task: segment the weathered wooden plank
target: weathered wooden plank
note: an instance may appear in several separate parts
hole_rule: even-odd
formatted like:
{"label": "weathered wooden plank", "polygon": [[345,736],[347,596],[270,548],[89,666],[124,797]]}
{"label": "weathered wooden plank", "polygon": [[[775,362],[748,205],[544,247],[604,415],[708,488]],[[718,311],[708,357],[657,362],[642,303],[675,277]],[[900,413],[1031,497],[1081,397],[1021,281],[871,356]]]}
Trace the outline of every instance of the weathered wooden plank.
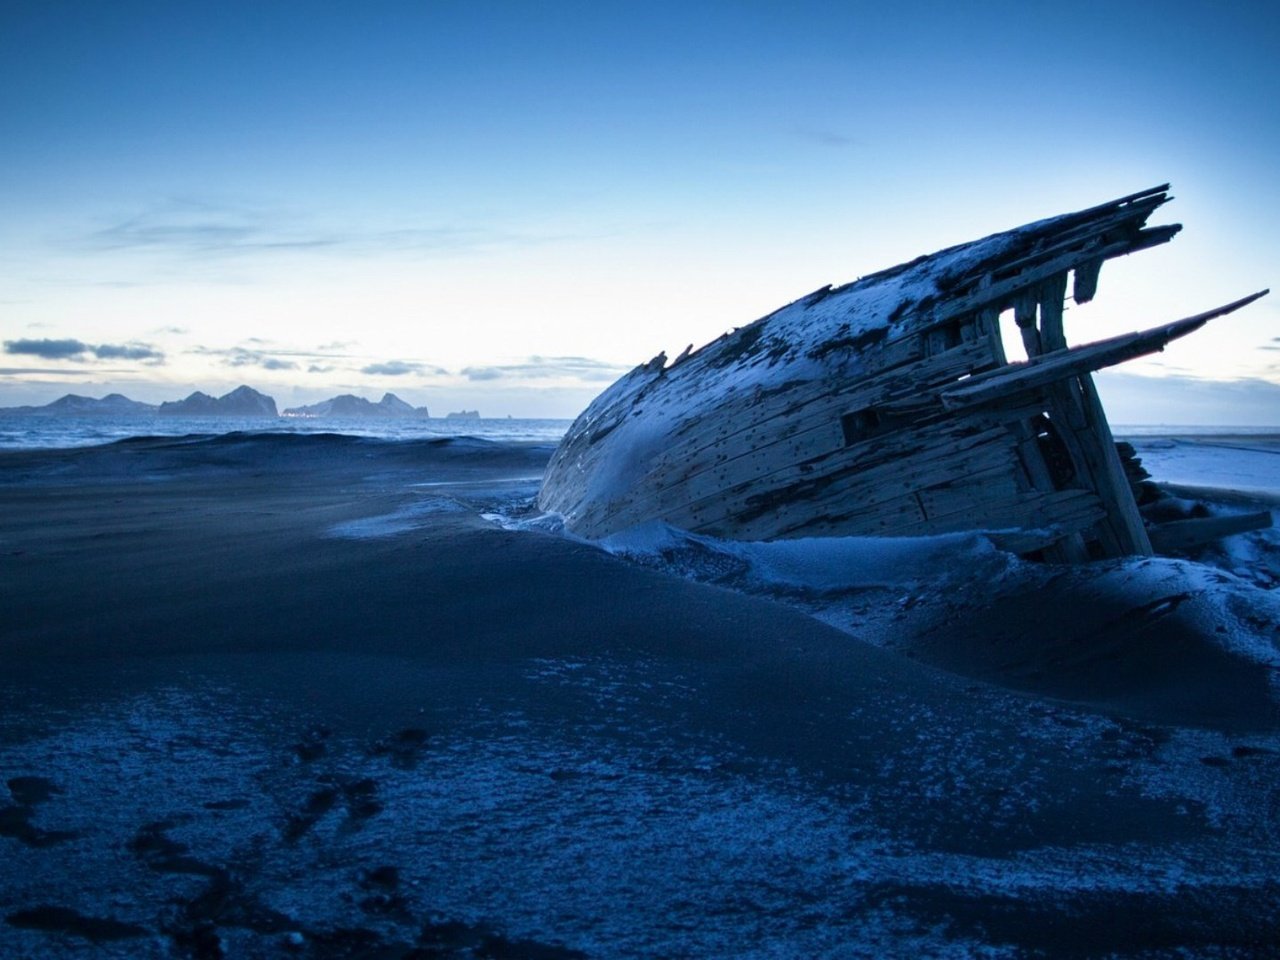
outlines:
{"label": "weathered wooden plank", "polygon": [[[930,439],[928,434],[918,439],[915,451],[901,440],[886,445],[883,438],[812,463],[786,464],[768,476],[718,490],[697,499],[680,500],[681,491],[661,490],[658,495],[622,508],[630,523],[660,515],[681,519],[693,524],[718,523],[736,518],[739,524],[748,512],[772,514],[781,524],[790,515],[811,512],[815,503],[832,504],[831,511],[848,510],[856,504],[844,501],[853,496],[863,506],[884,502],[912,488],[910,483],[959,478],[990,463],[993,454],[972,449],[999,439],[999,432],[994,430],[970,439],[969,445],[950,451],[948,444]],[[774,495],[779,496],[779,505],[771,511],[762,511],[758,505]],[[919,474],[915,481],[902,477]],[[896,489],[893,483],[895,476],[900,479]]]}
{"label": "weathered wooden plank", "polygon": [[1124,553],[1149,556],[1154,552],[1133,495],[1132,490],[1117,451],[1115,442],[1091,376],[1085,375],[1079,378],[1081,396],[1086,415],[1092,424],[1094,441],[1098,445],[1104,479],[1099,483],[1098,491],[1105,504],[1109,506],[1109,519],[1114,526],[1123,527],[1125,535],[1131,546]]}
{"label": "weathered wooden plank", "polygon": [[[886,525],[893,525],[905,535],[915,536],[971,529],[982,526],[984,518],[1006,523],[1009,501],[980,499],[975,503],[967,486],[956,486],[954,499],[946,499],[946,485],[937,488],[899,494],[893,499],[840,513],[825,513],[816,517],[807,515],[800,525],[782,526],[772,529],[771,536],[853,535],[881,532]],[[995,483],[1002,480],[1009,484],[1009,497],[1017,495],[1005,466],[971,476],[975,483]],[[1039,494],[1030,494],[1033,503],[1039,503]],[[764,527],[754,526],[752,532],[759,532]],[[931,502],[938,513],[929,512]]]}
{"label": "weathered wooden plank", "polygon": [[1054,258],[1027,267],[1007,278],[998,278],[988,287],[950,296],[919,317],[916,330],[948,322],[955,317],[989,306],[1003,307],[1012,305],[1012,297],[1022,290],[1053,274],[1071,270],[1083,258],[1109,259],[1134,252],[1170,240],[1180,228],[1177,224],[1143,231],[1138,239],[1112,242],[1096,249],[1079,248],[1068,250]]}
{"label": "weathered wooden plank", "polygon": [[765,484],[745,485],[720,501],[706,499],[691,511],[699,522],[729,520],[757,530],[762,523],[783,530],[817,512],[846,516],[911,494],[925,486],[960,480],[976,472],[1005,464],[1008,457],[1002,428],[949,443],[924,443],[915,451],[896,456],[881,456],[875,465],[844,463],[829,471],[806,476],[796,471],[784,471]]}
{"label": "weathered wooden plank", "polygon": [[999,327],[999,321],[1000,311],[992,307],[987,307],[977,312],[978,326],[989,343],[994,363],[998,366],[1003,366],[1008,362]]}
{"label": "weathered wooden plank", "polygon": [[[1145,222],[1168,198],[1152,197],[1134,203],[1074,218],[1074,224],[1057,223],[1053,233],[1030,239],[1024,252],[1000,258],[994,266],[997,281],[1034,271],[1042,277],[1049,274],[1041,269],[1045,263],[1059,260],[1065,255],[1078,261],[1088,254],[1096,254],[1105,258],[1131,252],[1127,247],[1148,245],[1155,240],[1153,234],[1161,234],[1171,229],[1164,227],[1143,229]],[[964,277],[951,277],[947,288],[953,292],[965,292]],[[978,263],[975,268],[980,272],[988,268],[988,264]],[[1104,248],[1115,246],[1115,252],[1103,253]],[[1173,226],[1173,234],[1180,228]]]}
{"label": "weathered wooden plank", "polygon": [[857,510],[835,511],[828,513],[820,509],[798,515],[787,522],[775,517],[762,517],[746,524],[710,525],[699,528],[700,532],[751,540],[790,539],[801,537],[832,535],[893,535],[899,527],[915,525],[924,520],[924,514],[914,494],[907,494]]}
{"label": "weathered wooden plank", "polygon": [[813,463],[847,448],[838,418],[826,418],[818,425],[781,441],[761,441],[762,445],[743,455],[734,457],[709,469],[702,470],[678,479],[673,477],[671,484],[663,485],[669,488],[679,485],[684,496],[692,500],[699,500],[724,490],[755,482],[793,464]]}
{"label": "weathered wooden plank", "polygon": [[1161,350],[1170,341],[1193,332],[1210,320],[1241,308],[1269,292],[1264,290],[1213,310],[1157,327],[1055,352],[974,376],[940,393],[944,406],[952,410],[999,401],[1017,393],[1037,389],[1052,383]]}
{"label": "weathered wooden plank", "polygon": [[1096,294],[1100,271],[1104,261],[1099,258],[1094,258],[1078,263],[1073,272],[1073,300],[1078,304],[1083,304],[1092,300]]}
{"label": "weathered wooden plank", "polygon": [[1024,422],[1018,424],[1014,430],[1019,461],[1022,466],[1030,488],[1046,492],[1054,490],[1056,486],[1050,473],[1039,444],[1038,436],[1028,423]]}
{"label": "weathered wooden plank", "polygon": [[1095,529],[1108,555],[1150,555],[1152,550],[1117,453],[1114,442],[1089,376],[1085,374],[1068,382],[1055,385],[1051,390],[1052,409],[1060,414],[1065,406],[1069,406],[1068,429],[1059,431],[1071,451],[1073,463],[1087,486],[1094,490],[1108,513]]}
{"label": "weathered wooden plank", "polygon": [[1052,352],[1068,348],[1063,325],[1064,301],[1068,275],[1064,272],[1052,276],[1041,282],[1039,286],[1040,316],[1040,344],[1043,352]]}
{"label": "weathered wooden plank", "polygon": [[[1030,417],[1037,408],[1020,407],[988,412],[975,421],[958,423],[948,417],[868,440],[815,461],[786,465],[769,476],[723,490],[695,502],[684,496],[683,488],[668,488],[641,500],[632,500],[617,507],[630,523],[676,512],[699,522],[707,522],[745,511],[754,497],[769,495],[790,485],[804,483],[811,490],[819,483],[827,483],[825,494],[830,497],[857,496],[866,499],[878,499],[894,474],[940,468],[942,473],[920,475],[901,482],[921,484],[954,479],[992,462],[992,456],[1003,462],[1013,457],[1004,447],[1010,442],[1007,423]],[[980,464],[969,460],[969,450],[982,459]],[[976,452],[985,445],[991,445],[991,451]],[[808,510],[803,501],[795,509]]]}
{"label": "weathered wooden plank", "polygon": [[1171,187],[1170,183],[1166,182],[1161,184],[1109,201],[1081,211],[1074,216],[1081,218],[1087,218],[1097,213],[1117,208],[1124,208],[1139,201],[1156,200],[1161,204],[1170,199],[1162,195],[1167,194]]}
{"label": "weathered wooden plank", "polygon": [[1105,509],[1093,492],[1082,490],[1064,490],[1023,499],[1020,503],[995,505],[984,515],[982,527],[988,529],[996,528],[999,523],[1008,527],[1034,528],[1045,527],[1056,527],[1062,530],[1087,528],[1105,514]]}
{"label": "weathered wooden plank", "polygon": [[[931,388],[955,382],[956,378],[989,360],[989,342],[964,343],[943,354],[833,389],[823,384],[801,385],[779,397],[784,402],[745,408],[745,421],[717,432],[709,431],[686,437],[655,458],[643,483],[655,482],[663,486],[682,483],[707,470],[722,468],[744,456],[767,461],[777,455],[771,448],[791,445],[800,459],[808,459],[844,445],[843,433],[831,430],[843,414],[869,408],[885,407],[888,412],[903,416],[911,410],[894,404],[907,398],[914,404],[923,404],[936,410],[940,408]],[[819,431],[816,437],[802,438],[807,431]]]}
{"label": "weathered wooden plank", "polygon": [[1090,499],[1084,491],[1071,491],[1072,497],[1069,501],[1061,501],[1053,506],[1055,522],[1040,527],[1022,530],[1017,529],[989,530],[983,533],[1000,548],[1022,554],[1043,550],[1049,559],[1059,559],[1064,562],[1082,562],[1088,560],[1088,554],[1080,547],[1078,553],[1074,545],[1081,542],[1081,533],[1105,518],[1105,511],[1096,498]]}
{"label": "weathered wooden plank", "polygon": [[1105,514],[1105,510],[1092,492],[1081,490],[1067,490],[1050,493],[1027,495],[1012,503],[992,503],[980,518],[960,514],[929,521],[922,521],[913,526],[903,527],[900,535],[913,536],[972,530],[1029,529],[1051,529],[1056,537],[1068,531],[1088,528]]}
{"label": "weathered wooden plank", "polygon": [[856,390],[868,389],[881,382],[877,377],[921,360],[923,349],[917,338],[910,343],[901,343],[875,353],[875,361],[843,377],[825,376],[821,378],[800,379],[777,386],[768,391],[744,390],[673,425],[666,450],[651,468],[660,471],[671,464],[685,464],[701,450],[784,415],[803,411],[807,405],[825,396],[834,396]]}
{"label": "weathered wooden plank", "polygon": [[1043,352],[1039,332],[1036,325],[1038,304],[1035,287],[1022,290],[1015,298],[1013,306],[1015,323],[1018,328],[1025,352],[1030,359]]}
{"label": "weathered wooden plank", "polygon": [[[1167,241],[1182,228],[1178,225],[1140,230],[1141,223],[1168,198],[1145,194],[1143,199],[1129,205],[1105,205],[1081,214],[1078,225],[1038,245],[1033,253],[999,264],[999,277],[994,277],[985,267],[970,277],[957,277],[949,284],[946,298],[935,302],[926,310],[908,310],[885,342],[886,347],[986,307],[996,307],[998,311],[1014,304],[1014,298],[1023,290],[1034,289],[1040,281],[1052,275],[1069,271],[1082,261],[1096,259],[1100,261],[1127,254]],[[1124,234],[1127,228],[1130,235],[1102,243],[1103,235]],[[830,291],[832,295],[839,295],[853,284]]]}
{"label": "weathered wooden plank", "polygon": [[[1064,447],[1074,474],[1070,481],[1055,477],[1055,485],[1059,487],[1085,489],[1097,492],[1101,486],[1106,486],[1106,472],[1098,442],[1081,400],[1078,378],[1070,378],[1043,388],[1044,409],[1049,419],[1049,429]],[[1124,526],[1117,528],[1111,521],[1110,512],[1115,509],[1114,498],[1107,492],[1098,497],[1108,512],[1088,534],[1088,540],[1098,540],[1107,556],[1118,556],[1130,552],[1131,538],[1126,535]]]}
{"label": "weathered wooden plank", "polygon": [[[1053,492],[1056,486],[1041,449],[1038,437],[1029,420],[1021,420],[1013,428],[1016,436],[1019,459],[1031,488],[1043,492]],[[1051,549],[1054,554],[1053,559],[1063,562],[1085,562],[1089,557],[1081,534],[1077,530],[1063,536],[1048,540],[1035,547],[1028,547],[1024,553],[1036,549]]]}
{"label": "weathered wooden plank", "polygon": [[[954,428],[953,424],[936,424],[932,427],[872,439],[856,446],[840,450],[823,459],[804,463],[775,464],[772,474],[720,489],[700,498],[689,498],[683,485],[649,492],[647,496],[615,504],[612,509],[629,524],[657,516],[686,519],[692,523],[715,522],[752,511],[760,512],[758,505],[776,492],[799,486],[810,494],[807,498],[796,493],[797,500],[790,508],[783,504],[779,509],[805,510],[820,493],[833,497],[843,496],[854,485],[865,499],[883,499],[877,491],[887,472],[914,468],[906,460],[917,456],[916,465],[925,464],[946,454],[949,448],[946,439]],[[997,429],[968,439],[960,451],[992,441],[1000,435]],[[956,470],[968,469],[962,457],[955,465]]]}
{"label": "weathered wooden plank", "polygon": [[1019,486],[1015,478],[1013,463],[1006,462],[990,469],[970,474],[962,479],[922,489],[917,496],[927,520],[933,520],[949,517],[962,512],[970,516],[981,515],[986,503],[994,499],[1015,501],[1027,491]]}
{"label": "weathered wooden plank", "polygon": [[[1055,257],[1050,255],[1061,246],[1052,245],[1015,264],[1026,264],[1031,273],[1019,273],[996,282],[987,274],[975,277],[972,282],[973,289],[966,293],[952,294],[938,304],[919,314],[908,310],[898,328],[879,344],[862,354],[870,359],[878,349],[888,354],[908,343],[919,344],[918,334],[939,325],[950,323],[983,307],[995,306],[998,302],[1009,301],[1014,293],[1037,285],[1040,281],[1055,273],[1066,273],[1081,259],[1083,247],[1096,242],[1099,235],[1125,223],[1144,218],[1164,201],[1158,198],[1141,211],[1132,207],[1119,210],[1104,220],[1082,225],[1078,235],[1073,235],[1067,250]],[[1122,240],[1091,250],[1090,256],[1103,259],[1132,252],[1133,240]],[[837,296],[844,288],[838,288],[829,293]],[[1109,205],[1100,210],[1112,210]]]}
{"label": "weathered wooden plank", "polygon": [[[1002,465],[1012,460],[1011,452],[984,453],[978,464],[962,457],[948,464],[952,452],[947,437],[958,429],[949,419],[911,431],[871,439],[853,448],[842,449],[832,421],[826,422],[827,443],[832,449],[828,461],[783,463],[781,470],[776,459],[771,462],[775,477],[749,476],[734,484],[726,475],[707,479],[709,485],[692,489],[682,484],[661,485],[646,494],[641,489],[619,502],[597,505],[579,520],[576,528],[587,535],[595,535],[591,528],[611,521],[623,526],[657,516],[688,526],[722,521],[729,515],[744,508],[746,499],[786,484],[820,477],[833,470],[843,470],[852,474],[848,481],[835,480],[829,490],[833,496],[844,496],[851,484],[873,503],[885,499],[881,489],[893,473],[918,474],[910,483],[924,484],[961,478],[968,472],[991,464],[994,455]],[[961,441],[961,447],[1005,436],[1004,427]],[[1001,410],[1000,417],[1028,417],[1030,410]],[[940,464],[943,470],[935,475],[918,472],[932,462]],[[913,444],[920,449],[913,460],[910,452]],[[877,460],[885,464],[877,471]]]}
{"label": "weathered wooden plank", "polygon": [[1200,518],[1169,522],[1151,527],[1148,531],[1153,548],[1160,553],[1185,550],[1197,546],[1216,541],[1228,536],[1271,527],[1273,523],[1272,514],[1268,511],[1228,516]]}
{"label": "weathered wooden plank", "polygon": [[1019,328],[1035,327],[1037,320],[1037,309],[1038,303],[1037,290],[1033,288],[1028,288],[1020,291],[1014,299],[1013,305],[1015,322]]}
{"label": "weathered wooden plank", "polygon": [[[1253,298],[1162,328],[1069,350],[1061,322],[1069,272],[1078,303],[1092,297],[1103,261],[1169,240],[1179,226],[1145,228],[1148,216],[1167,199],[1162,187],[1008,233],[973,247],[974,255],[941,257],[932,271],[926,258],[840,288],[823,288],[762,322],[682,357],[668,369],[644,364],[588,416],[589,422],[552,460],[564,482],[541,502],[573,511],[575,532],[594,535],[652,517],[731,536],[799,536],[816,532],[936,532],[985,526],[1048,525],[1048,550],[1080,557],[1086,530],[1108,553],[1143,552],[1144,533],[1088,372],[1148,351]],[[1050,416],[1075,472],[1051,472],[1026,421],[1042,411]],[[1007,367],[998,322],[1000,309],[1012,306],[1031,361]],[[606,480],[593,486],[583,479],[603,467]],[[756,376],[756,389],[736,389]]]}

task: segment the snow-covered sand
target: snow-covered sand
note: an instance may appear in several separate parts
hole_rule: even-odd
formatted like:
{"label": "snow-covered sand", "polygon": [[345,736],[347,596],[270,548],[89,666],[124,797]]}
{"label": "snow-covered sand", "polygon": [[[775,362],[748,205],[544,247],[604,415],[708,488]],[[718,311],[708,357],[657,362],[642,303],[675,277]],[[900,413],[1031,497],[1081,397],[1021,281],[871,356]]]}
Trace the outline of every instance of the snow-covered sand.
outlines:
{"label": "snow-covered sand", "polygon": [[[1280,746],[1275,533],[1265,530],[1195,556],[1057,569],[1020,562],[979,537],[738,545],[648,526],[595,545],[565,537],[529,509],[549,446],[454,440],[391,443],[350,437],[236,437],[138,441],[82,450],[0,454],[0,765],[0,956],[578,957],[1260,956],[1280,941]],[[1183,497],[1212,489],[1221,510],[1262,509],[1280,489],[1274,454],[1236,484],[1252,447],[1135,439],[1153,474],[1175,465]]]}

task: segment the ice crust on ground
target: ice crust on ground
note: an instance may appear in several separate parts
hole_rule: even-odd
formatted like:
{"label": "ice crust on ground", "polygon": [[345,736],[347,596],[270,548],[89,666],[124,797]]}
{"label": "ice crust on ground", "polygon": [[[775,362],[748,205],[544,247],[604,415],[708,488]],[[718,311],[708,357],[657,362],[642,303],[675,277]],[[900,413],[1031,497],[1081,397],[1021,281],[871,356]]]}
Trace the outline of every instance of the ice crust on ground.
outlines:
{"label": "ice crust on ground", "polygon": [[[1218,657],[1275,677],[1276,594],[1206,563],[1162,558],[1057,568],[1021,562],[974,534],[890,541],[861,538],[765,544],[716,541],[653,523],[610,539],[604,546],[637,565],[795,606],[850,633],[842,638],[789,615],[754,643],[764,669],[739,656],[752,624],[777,609],[632,569],[574,543],[508,536],[477,521],[486,513],[513,530],[554,534],[557,518],[534,516],[524,469],[504,456],[492,482],[412,486],[434,473],[423,467],[377,480],[375,538],[321,543],[357,575],[399,550],[406,597],[419,596],[458,530],[494,548],[477,574],[500,584],[488,597],[510,607],[488,632],[467,633],[473,595],[458,590],[457,618],[442,629],[425,604],[402,624],[412,656],[379,648],[367,586],[338,591],[341,606],[369,605],[369,622],[340,637],[326,624],[299,650],[57,662],[43,694],[11,676],[0,687],[0,841],[0,952],[16,956],[199,957],[178,942],[203,930],[226,956],[410,956],[424,931],[501,932],[489,956],[945,957],[1118,956],[1250,957],[1280,926],[1275,894],[1280,879],[1280,739],[1272,726],[1245,730],[1136,719],[1111,703],[1108,709],[907,664],[903,638],[927,624],[946,646],[992,591],[1028,597],[1037,616],[1071,621],[1087,610],[1035,606],[1041,594],[1072,599],[1093,590],[1143,599],[1140,619],[1109,625],[1125,635],[1152,630],[1155,667],[1177,655],[1158,633],[1178,619]],[[565,617],[578,636],[573,650],[532,655],[527,578],[550,565],[550,604],[593,593],[596,576],[621,570],[637,614],[607,630]],[[644,619],[656,599],[670,623],[691,616],[678,600],[705,601],[702,623],[724,624],[728,644],[704,660],[696,629],[667,643]],[[93,944],[57,908],[137,933]],[[344,495],[340,510],[295,533],[305,549],[332,535],[332,518],[353,515]],[[852,671],[805,659],[801,641],[838,654]],[[266,640],[289,590],[268,592]],[[65,930],[23,926],[44,905]],[[487,954],[462,942],[436,954],[457,958]],[[83,670],[84,702],[66,691],[75,668]],[[382,868],[395,868],[392,888],[369,885]],[[50,785],[46,800],[31,800],[35,780]],[[1217,696],[1243,700],[1246,692],[1227,686]],[[335,721],[334,698],[353,712]]]}
{"label": "ice crust on ground", "polygon": [[1144,467],[1157,481],[1170,485],[1224,493],[1235,498],[1259,497],[1271,502],[1280,501],[1280,445],[1263,437],[1226,437],[1132,438],[1131,442],[1140,456]]}
{"label": "ice crust on ground", "polygon": [[[837,788],[739,754],[731,741],[645,720],[689,703],[699,690],[643,660],[596,657],[529,660],[525,678],[536,688],[569,693],[589,705],[577,725],[477,705],[461,732],[433,736],[405,763],[378,750],[385,739],[330,736],[314,760],[283,754],[270,729],[316,730],[325,717],[295,714],[214,683],[137,695],[73,720],[53,719],[49,733],[0,747],[3,769],[46,776],[59,789],[39,810],[40,825],[74,832],[76,840],[49,848],[13,847],[11,868],[26,878],[0,895],[0,912],[13,917],[26,904],[74,902],[84,916],[117,917],[149,933],[95,947],[95,956],[172,957],[169,935],[217,889],[227,902],[216,931],[229,955],[302,946],[322,957],[323,938],[343,929],[374,931],[386,945],[411,941],[421,915],[500,928],[508,937],[563,945],[591,956],[877,957],[885,955],[1017,957],[1021,952],[941,915],[930,925],[917,898],[935,892],[964,902],[1011,896],[1028,905],[1119,896],[1177,899],[1198,888],[1263,889],[1274,872],[1274,835],[1260,836],[1257,861],[1247,866],[1202,839],[1135,846],[1041,843],[998,856],[921,848],[895,832],[856,786]],[[1227,753],[1231,745],[1219,735],[1182,732],[1127,757],[1112,789],[1204,811],[1223,825],[1242,818],[1266,794],[1266,779],[1228,781],[1197,757]],[[916,803],[980,788],[990,764],[1010,762],[929,711],[905,718],[919,732],[899,772],[889,757],[872,777],[884,787],[899,777]],[[1035,810],[1044,775],[1060,754],[1144,740],[1102,718],[1068,714],[1011,701],[990,708],[1021,717],[1023,780],[995,811],[1013,824]],[[9,927],[0,935],[15,951],[37,955],[49,945],[44,933]],[[392,865],[399,875],[394,892],[372,896],[365,876],[377,864]],[[886,689],[882,709],[893,710],[894,691]]]}
{"label": "ice crust on ground", "polygon": [[1203,631],[1238,655],[1280,671],[1280,656],[1270,624],[1280,624],[1280,597],[1217,567],[1171,558],[1148,558],[1108,561],[1074,570],[1059,570],[1025,562],[997,549],[981,534],[960,534],[915,538],[823,538],[766,542],[729,541],[693,534],[654,521],[600,540],[599,546],[613,554],[682,576],[788,602],[863,640],[893,646],[893,611],[947,598],[956,607],[1000,591],[1065,576],[1134,596],[1136,606],[1151,597],[1195,594]]}
{"label": "ice crust on ground", "polygon": [[346,539],[373,539],[392,536],[417,529],[428,523],[433,515],[444,513],[458,513],[467,511],[466,506],[451,498],[445,497],[426,497],[385,515],[357,519],[333,525],[329,530],[329,536]]}
{"label": "ice crust on ground", "polygon": [[[1066,567],[1027,562],[1000,550],[980,532],[913,538],[819,538],[763,542],[723,540],[651,521],[595,541],[597,547],[643,566],[790,605],[865,642],[966,675],[1074,702],[1083,698],[1102,711],[1133,710],[1135,717],[1196,725],[1265,724],[1280,715],[1280,550],[1280,530],[1274,527],[1234,536],[1175,557],[1127,558]],[[1280,500],[1280,447],[1267,438],[1204,438],[1182,445],[1164,438],[1134,438],[1140,455],[1177,448],[1179,490],[1191,499],[1166,501],[1193,515],[1255,512]],[[531,515],[532,509],[501,521],[509,529],[565,533],[558,517]],[[1151,457],[1152,472],[1162,481],[1161,461]],[[945,640],[963,626],[964,642]]]}
{"label": "ice crust on ground", "polygon": [[[666,566],[683,575],[757,593],[818,595],[879,588],[953,591],[970,586],[976,589],[1035,576],[1044,569],[1001,552],[979,532],[910,538],[822,538],[764,541],[722,540],[651,521],[598,540],[599,548],[650,566]],[[1155,480],[1194,489],[1208,496],[1219,494],[1230,503],[1212,503],[1213,513],[1249,512],[1280,500],[1280,446],[1260,438],[1213,439],[1133,438],[1132,443]],[[1136,591],[1178,587],[1215,598],[1212,604],[1224,609],[1268,605],[1248,586],[1280,586],[1280,529],[1272,528],[1234,536],[1197,551],[1193,559],[1123,559],[1111,563],[1113,579],[1128,580]],[[488,514],[512,530],[562,531],[563,523],[555,516],[513,517]],[[1089,564],[1088,570],[1103,572],[1108,564]]]}
{"label": "ice crust on ground", "polygon": [[718,558],[720,567],[740,568],[743,583],[759,588],[794,588],[822,592],[867,588],[913,585],[948,574],[959,567],[968,570],[1004,568],[1014,562],[979,534],[950,534],[931,537],[833,537],[751,542],[727,540],[687,532],[655,520],[601,539],[598,544],[610,553],[639,560],[702,556]]}

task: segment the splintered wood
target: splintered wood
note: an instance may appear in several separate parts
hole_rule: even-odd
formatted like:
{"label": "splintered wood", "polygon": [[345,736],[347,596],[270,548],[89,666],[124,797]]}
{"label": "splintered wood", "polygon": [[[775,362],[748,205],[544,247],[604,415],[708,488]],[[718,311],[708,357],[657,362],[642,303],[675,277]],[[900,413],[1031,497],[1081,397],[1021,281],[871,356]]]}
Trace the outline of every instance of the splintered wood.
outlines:
{"label": "splintered wood", "polygon": [[[669,366],[661,354],[609,387],[575,422],[548,467],[539,499],[541,509],[562,514],[570,531],[594,538],[652,519],[723,537],[753,539],[862,535],[909,536],[968,530],[993,531],[1003,546],[1061,561],[1152,552],[1152,544],[1090,376],[1092,371],[1155,351],[1213,318],[1251,303],[1260,293],[1186,320],[1081,346],[1069,347],[1063,320],[1068,288],[1077,304],[1093,299],[1104,261],[1169,241],[1180,226],[1146,227],[1147,218],[1169,198],[1164,186],[956,247],[839,287],[825,287],[696,351],[686,350]],[[1011,309],[1029,360],[1008,364],[997,319]],[[1159,544],[1182,540],[1171,533],[1154,539]]]}

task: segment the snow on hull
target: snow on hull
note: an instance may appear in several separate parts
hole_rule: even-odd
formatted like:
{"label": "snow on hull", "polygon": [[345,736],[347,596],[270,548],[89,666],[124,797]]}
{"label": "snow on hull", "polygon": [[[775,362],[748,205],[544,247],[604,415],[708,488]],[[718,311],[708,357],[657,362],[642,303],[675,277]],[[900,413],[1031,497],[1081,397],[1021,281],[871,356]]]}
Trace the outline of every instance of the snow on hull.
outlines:
{"label": "snow on hull", "polygon": [[[915,260],[838,288],[823,288],[672,362],[661,355],[628,373],[593,402],[570,429],[546,471],[538,506],[562,515],[569,531],[594,539],[655,519],[698,533],[747,540],[840,536],[920,536],[979,529],[1017,531],[1008,546],[1066,560],[1153,552],[1089,374],[1091,370],[1163,348],[1164,343],[1249,300],[1154,330],[1069,349],[1061,327],[1069,274],[1076,303],[1092,299],[1103,261],[1168,241],[1180,226],[1145,227],[1149,215],[1167,200],[1166,185],[1080,212],[1047,219]],[[997,318],[1006,308],[1014,312],[1030,359],[1027,364],[1007,364]]]}

